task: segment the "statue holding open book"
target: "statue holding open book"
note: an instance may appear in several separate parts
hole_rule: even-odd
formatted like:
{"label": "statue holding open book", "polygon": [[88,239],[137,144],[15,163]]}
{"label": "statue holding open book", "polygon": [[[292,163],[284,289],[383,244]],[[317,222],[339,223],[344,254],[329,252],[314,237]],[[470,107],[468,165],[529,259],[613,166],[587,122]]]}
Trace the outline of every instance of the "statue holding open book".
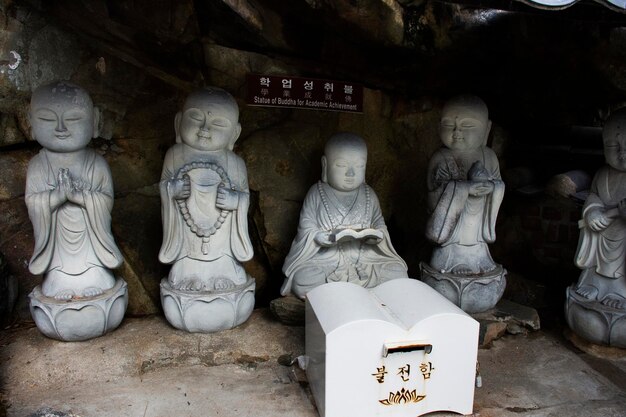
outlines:
{"label": "statue holding open book", "polygon": [[309,290],[328,282],[349,282],[365,287],[373,287],[390,279],[407,277],[407,266],[392,246],[376,194],[365,182],[365,175],[367,159],[367,148],[364,140],[353,133],[336,133],[327,142],[322,160],[322,179],[309,190],[302,207],[298,230],[283,268],[286,278],[281,291],[284,296],[292,292],[303,299]]}

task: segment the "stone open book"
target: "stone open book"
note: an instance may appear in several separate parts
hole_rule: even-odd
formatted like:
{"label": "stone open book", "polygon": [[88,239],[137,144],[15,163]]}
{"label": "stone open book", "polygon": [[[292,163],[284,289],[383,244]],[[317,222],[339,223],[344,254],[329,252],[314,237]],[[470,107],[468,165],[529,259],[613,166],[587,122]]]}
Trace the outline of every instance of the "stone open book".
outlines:
{"label": "stone open book", "polygon": [[343,229],[335,233],[330,236],[330,241],[339,243],[350,240],[373,239],[379,241],[383,239],[383,232],[379,230],[373,229],[363,229],[359,230],[351,229]]}

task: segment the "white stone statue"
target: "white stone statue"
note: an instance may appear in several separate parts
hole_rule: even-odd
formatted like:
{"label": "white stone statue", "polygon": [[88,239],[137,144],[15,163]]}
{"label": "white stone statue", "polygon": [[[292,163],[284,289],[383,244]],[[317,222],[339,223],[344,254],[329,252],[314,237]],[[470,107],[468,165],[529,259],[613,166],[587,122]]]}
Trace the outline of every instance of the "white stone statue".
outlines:
{"label": "white stone statue", "polygon": [[[56,82],[38,88],[32,95],[29,117],[33,137],[44,147],[30,162],[27,173],[26,202],[34,233],[35,247],[28,267],[33,274],[44,274],[43,284],[31,293],[31,310],[38,326],[46,335],[63,340],[82,340],[97,336],[118,326],[123,317],[127,302],[126,285],[121,278],[116,279],[111,270],[121,265],[123,258],[114,241],[111,231],[111,213],[114,197],[111,173],[105,160],[87,145],[98,133],[99,114],[87,92],[75,85],[64,82]],[[94,314],[88,306],[102,309],[102,315]],[[113,312],[116,317],[109,317],[113,303],[117,303]]]}
{"label": "white stone statue", "polygon": [[322,161],[322,180],[311,187],[303,204],[297,233],[283,267],[286,278],[281,291],[282,296],[291,292],[303,299],[308,291],[324,283],[337,281],[350,282],[366,287],[373,287],[390,279],[407,277],[407,266],[393,248],[375,192],[365,182],[365,175],[367,159],[367,148],[363,139],[353,133],[339,133],[332,136],[327,143]]}
{"label": "white stone statue", "polygon": [[580,236],[575,262],[577,266],[583,270],[577,284],[569,288],[567,292],[566,314],[569,325],[576,333],[593,342],[607,344],[620,347],[626,347],[626,177],[626,109],[621,109],[611,115],[606,122],[603,131],[604,153],[607,164],[596,173],[591,186],[590,193],[584,205],[582,218],[579,222]]}
{"label": "white stone statue", "polygon": [[163,306],[168,320],[176,327],[190,331],[209,332],[233,327],[248,319],[254,305],[254,280],[247,275],[240,262],[252,259],[253,251],[248,232],[247,214],[249,203],[249,193],[245,163],[232,150],[241,130],[237,103],[231,95],[219,88],[207,87],[190,94],[175,120],[176,144],[166,153],[160,184],[162,207],[163,241],[159,255],[160,262],[173,264],[168,277],[161,285]]}
{"label": "white stone statue", "polygon": [[495,306],[504,291],[505,281],[503,268],[494,262],[489,252],[488,243],[495,242],[495,224],[498,211],[503,198],[505,187],[500,175],[498,160],[494,152],[486,144],[491,126],[486,105],[480,98],[472,96],[459,96],[447,102],[443,108],[440,127],[440,135],[443,146],[432,157],[429,164],[427,181],[430,216],[426,229],[427,238],[436,244],[429,265],[422,263],[422,279],[445,295],[453,302],[468,312],[484,311]]}

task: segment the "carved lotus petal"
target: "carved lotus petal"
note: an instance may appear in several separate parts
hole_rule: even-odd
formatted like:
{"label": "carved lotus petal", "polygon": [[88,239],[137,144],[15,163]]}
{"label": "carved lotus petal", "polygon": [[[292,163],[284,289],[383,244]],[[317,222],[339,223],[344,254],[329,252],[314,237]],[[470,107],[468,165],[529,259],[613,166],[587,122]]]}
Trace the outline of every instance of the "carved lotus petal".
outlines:
{"label": "carved lotus petal", "polygon": [[195,292],[174,290],[170,287],[166,277],[161,283],[161,296],[164,312],[167,319],[174,327],[191,332],[209,333],[232,328],[245,322],[251,314],[254,307],[254,282],[251,278],[245,284],[223,291],[199,291]]}
{"label": "carved lotus petal", "polygon": [[93,306],[86,306],[79,310],[67,309],[59,312],[55,319],[58,333],[63,340],[72,340],[76,341],[85,340],[101,335],[105,332],[105,328],[106,318],[104,313],[100,308]]}

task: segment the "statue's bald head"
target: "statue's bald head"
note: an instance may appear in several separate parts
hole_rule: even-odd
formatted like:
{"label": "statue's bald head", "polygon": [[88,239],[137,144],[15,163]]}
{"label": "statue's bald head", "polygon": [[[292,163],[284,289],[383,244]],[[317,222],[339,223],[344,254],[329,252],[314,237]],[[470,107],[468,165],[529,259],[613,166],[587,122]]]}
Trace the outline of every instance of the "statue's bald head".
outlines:
{"label": "statue's bald head", "polygon": [[182,109],[175,117],[175,127],[177,143],[182,143],[201,151],[232,150],[241,132],[241,126],[239,122],[239,110],[236,100],[225,90],[215,87],[205,87],[189,94]]}
{"label": "statue's bald head", "polygon": [[443,144],[448,148],[455,152],[465,152],[477,150],[482,146],[486,145],[491,127],[491,122],[488,117],[488,110],[484,101],[478,97],[470,95],[461,95],[448,100],[443,107],[441,116],[439,133]]}
{"label": "statue's bald head", "polygon": [[365,180],[365,176],[367,157],[367,147],[365,141],[357,135],[352,133],[342,132],[334,135],[327,141],[324,154],[322,158],[322,181],[327,183],[333,188],[338,191],[345,192],[351,192],[359,188]]}
{"label": "statue's bald head", "polygon": [[63,81],[57,81],[37,88],[32,94],[29,113],[29,118],[32,136],[43,146],[49,150],[57,152],[72,152],[84,148],[92,138],[98,136],[99,114],[87,92],[79,86]]}
{"label": "statue's bald head", "polygon": [[31,112],[35,109],[41,107],[51,108],[69,105],[82,108],[89,112],[93,111],[93,103],[88,93],[81,87],[65,81],[57,81],[38,87],[32,94],[30,106]]}
{"label": "statue's bald head", "polygon": [[457,113],[455,112],[461,111],[465,114],[482,121],[486,123],[489,117],[487,104],[480,98],[473,95],[459,95],[447,101],[443,107],[442,114],[447,114],[451,112]]}
{"label": "statue's bald head", "polygon": [[209,86],[207,86],[190,93],[186,99],[183,107],[183,111],[190,108],[203,108],[208,105],[219,106],[224,114],[227,115],[232,122],[237,122],[239,117],[239,108],[236,101],[230,93],[220,88]]}
{"label": "statue's bald head", "polygon": [[333,155],[335,155],[339,152],[347,151],[351,153],[357,152],[365,158],[367,157],[367,147],[365,141],[359,136],[353,133],[347,132],[339,132],[330,137],[325,146],[324,154],[329,158]]}

